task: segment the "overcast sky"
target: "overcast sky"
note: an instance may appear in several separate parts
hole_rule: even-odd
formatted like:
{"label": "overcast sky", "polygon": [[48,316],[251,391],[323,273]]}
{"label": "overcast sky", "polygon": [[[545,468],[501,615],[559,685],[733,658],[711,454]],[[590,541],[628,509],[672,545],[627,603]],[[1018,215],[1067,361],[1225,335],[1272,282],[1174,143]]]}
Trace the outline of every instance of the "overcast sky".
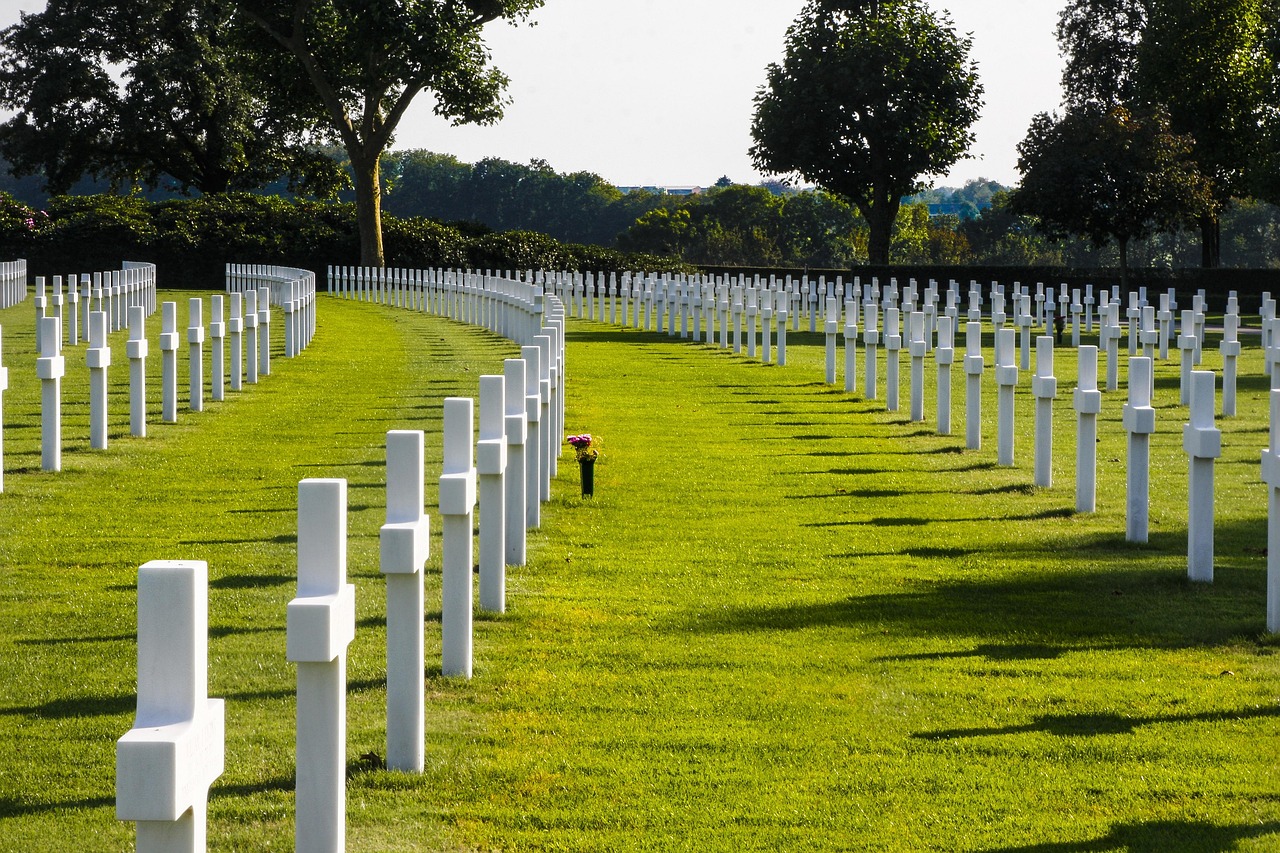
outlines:
{"label": "overcast sky", "polygon": [[[709,185],[722,175],[747,184],[760,180],[747,155],[753,96],[764,80],[766,64],[781,58],[785,30],[804,5],[803,0],[551,0],[533,17],[536,27],[492,24],[486,34],[497,66],[510,76],[512,102],[503,121],[492,127],[454,127],[432,116],[429,95],[420,96],[400,127],[395,148],[423,148],[455,155],[468,163],[490,155],[520,162],[543,158],[559,171],[593,171],[617,185]],[[937,183],[956,186],[971,178],[988,177],[1009,184],[1017,182],[1015,147],[1035,113],[1054,109],[1059,103],[1061,64],[1052,32],[1064,0],[932,0],[933,9],[948,11],[960,32],[971,33],[986,102],[971,159],[960,163]],[[19,11],[44,8],[38,0],[0,0],[0,24],[16,22]]]}

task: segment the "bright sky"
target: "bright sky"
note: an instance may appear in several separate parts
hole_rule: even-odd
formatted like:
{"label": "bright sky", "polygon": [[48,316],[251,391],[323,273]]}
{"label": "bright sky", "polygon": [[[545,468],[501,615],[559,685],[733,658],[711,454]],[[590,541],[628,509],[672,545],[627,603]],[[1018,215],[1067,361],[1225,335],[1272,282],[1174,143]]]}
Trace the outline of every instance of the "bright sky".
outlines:
{"label": "bright sky", "polygon": [[[403,121],[395,148],[423,148],[454,155],[468,163],[492,155],[517,162],[545,158],[557,171],[591,171],[618,185],[709,185],[722,175],[749,184],[761,179],[748,158],[753,95],[764,80],[766,64],[781,59],[785,30],[804,5],[803,0],[550,0],[533,18],[537,26],[491,25],[486,34],[496,65],[510,77],[512,102],[503,121],[492,127],[454,127],[432,116],[429,96],[421,96]],[[1064,0],[930,0],[934,9],[949,12],[959,32],[972,34],[986,105],[976,129],[975,159],[962,161],[938,184],[955,185],[984,176],[1008,184],[1017,183],[1015,148],[1035,113],[1058,107],[1062,62],[1052,33]],[[19,9],[43,9],[40,0],[0,0],[0,25],[16,22]]]}

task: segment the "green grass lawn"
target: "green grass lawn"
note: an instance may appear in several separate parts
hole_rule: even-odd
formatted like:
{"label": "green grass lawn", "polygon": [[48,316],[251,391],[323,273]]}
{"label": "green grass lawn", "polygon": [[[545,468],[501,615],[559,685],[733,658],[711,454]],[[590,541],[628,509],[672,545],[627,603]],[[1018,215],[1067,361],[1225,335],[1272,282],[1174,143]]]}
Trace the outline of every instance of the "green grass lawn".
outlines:
{"label": "green grass lawn", "polygon": [[764,366],[707,346],[571,320],[568,430],[603,436],[594,500],[581,500],[568,454],[525,568],[510,571],[508,615],[477,618],[476,677],[470,682],[439,677],[439,541],[428,566],[428,771],[420,778],[375,769],[384,748],[384,587],[377,570],[377,531],[384,518],[383,439],[388,428],[426,429],[429,504],[439,472],[441,398],[475,394],[480,373],[497,372],[516,347],[489,334],[394,309],[323,299],[313,346],[243,394],[129,440],[123,334],[114,340],[112,448],[89,452],[83,350],[68,350],[65,472],[39,474],[38,387],[31,368],[31,303],[0,312],[12,389],[4,396],[6,477],[0,517],[0,849],[128,849],[133,828],[113,820],[113,742],[132,725],[136,566],[152,558],[210,561],[210,694],[227,698],[227,771],[210,793],[210,850],[292,849],[293,668],[284,660],[284,608],[293,594],[296,481],[307,476],[350,479],[350,572],[357,587],[358,635],[350,650],[348,850],[740,850],[1211,851],[1280,849],[1280,642],[1264,634],[1265,488],[1259,481],[1258,451],[1266,442],[1267,397],[1256,343],[1243,362],[1239,418],[1222,422],[1224,454],[1217,467],[1217,580],[1210,586],[1186,581],[1186,479],[1175,363],[1158,366],[1150,545],[1125,544],[1123,391],[1103,395],[1098,514],[1074,514],[1074,354],[1058,352],[1055,487],[1033,489],[1029,379],[1019,384],[1017,467],[995,467],[993,374],[984,376],[984,449],[963,451],[963,369],[953,368],[954,437],[934,434],[932,368],[927,372],[927,423],[909,424],[906,357],[900,413],[823,385],[822,336],[789,335],[789,367]]}

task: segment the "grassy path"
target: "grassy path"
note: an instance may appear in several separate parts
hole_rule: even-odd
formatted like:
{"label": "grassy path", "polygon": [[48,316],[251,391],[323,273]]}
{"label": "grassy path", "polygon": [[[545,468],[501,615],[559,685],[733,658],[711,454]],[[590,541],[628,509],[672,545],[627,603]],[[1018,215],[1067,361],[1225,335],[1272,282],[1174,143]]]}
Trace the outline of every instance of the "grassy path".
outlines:
{"label": "grassy path", "polygon": [[[438,677],[438,614],[428,614],[428,773],[418,779],[375,769],[383,747],[383,586],[376,569],[386,429],[425,428],[429,465],[438,465],[440,397],[474,393],[479,373],[496,372],[513,347],[491,336],[407,313],[324,300],[314,346],[252,391],[139,442],[120,438],[107,454],[69,453],[67,473],[39,475],[33,380],[19,388],[23,306],[0,313],[15,388],[5,397],[7,476],[0,523],[0,849],[126,848],[132,831],[112,817],[112,749],[132,718],[135,566],[156,557],[210,560],[210,694],[228,698],[227,772],[211,792],[210,850],[292,849],[293,670],[283,659],[283,608],[293,593],[295,482],[306,475],[350,478],[350,562],[361,622],[350,654],[349,850],[998,850],[1052,853],[1122,850],[1272,850],[1280,847],[1280,644],[1261,635],[1265,492],[1257,480],[1265,410],[1261,379],[1245,390],[1218,469],[1218,582],[1200,587],[1185,582],[1185,458],[1179,446],[1185,411],[1169,404],[1170,367],[1162,367],[1150,546],[1125,545],[1119,394],[1104,400],[1098,514],[1074,516],[1074,483],[1063,463],[1054,489],[1031,489],[1029,394],[1019,388],[1019,468],[994,468],[994,446],[969,454],[955,438],[824,386],[817,338],[792,336],[790,368],[767,367],[691,344],[574,320],[568,354],[572,385],[566,429],[604,436],[594,501],[578,499],[573,464],[564,464],[527,567],[510,576],[511,612],[477,621],[476,678],[468,683]],[[1058,458],[1074,458],[1068,394],[1058,401]],[[427,602],[438,602],[438,543],[434,543]],[[1067,390],[1075,367],[1060,355],[1058,377]],[[989,372],[985,419],[995,418]]]}

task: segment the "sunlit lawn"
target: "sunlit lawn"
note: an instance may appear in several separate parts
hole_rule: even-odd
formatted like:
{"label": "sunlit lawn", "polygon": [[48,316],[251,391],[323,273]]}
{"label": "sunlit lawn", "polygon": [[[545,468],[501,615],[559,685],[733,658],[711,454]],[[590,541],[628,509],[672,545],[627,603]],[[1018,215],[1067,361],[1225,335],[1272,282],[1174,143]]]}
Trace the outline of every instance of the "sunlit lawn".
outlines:
{"label": "sunlit lawn", "polygon": [[[475,389],[515,348],[488,334],[406,312],[322,299],[314,345],[245,393],[137,441],[128,435],[123,337],[118,345],[111,449],[90,453],[83,377],[68,379],[66,471],[39,474],[38,391],[31,367],[30,303],[0,312],[12,388],[5,396],[6,483],[0,499],[0,846],[14,850],[125,849],[133,833],[112,814],[114,740],[132,724],[136,565],[156,557],[210,561],[210,694],[228,699],[227,771],[210,794],[211,850],[292,848],[293,669],[284,660],[284,611],[292,592],[295,483],[305,476],[345,476],[351,481],[350,561],[361,621],[350,655],[349,850],[514,849],[1203,851],[1280,850],[1280,643],[1264,635],[1266,489],[1259,481],[1258,450],[1266,443],[1266,390],[1256,343],[1245,351],[1239,417],[1226,421],[1217,477],[1217,578],[1211,586],[1186,581],[1186,472],[1175,362],[1159,366],[1149,546],[1125,544],[1123,391],[1104,395],[1097,514],[1074,514],[1074,353],[1058,351],[1055,487],[1032,488],[1032,405],[1025,374],[1019,388],[1017,467],[995,468],[994,377],[984,376],[984,449],[964,452],[963,369],[953,368],[953,437],[935,435],[933,370],[927,371],[927,423],[909,424],[906,356],[900,413],[823,384],[822,336],[790,335],[788,367],[765,366],[702,344],[572,320],[568,428],[604,437],[594,500],[581,499],[568,455],[526,568],[511,570],[509,614],[477,621],[475,680],[441,679],[438,666],[438,541],[428,571],[428,770],[417,778],[375,769],[383,748],[384,588],[377,571],[377,530],[383,519],[383,434],[394,427],[427,430],[429,504],[438,474],[440,399]],[[82,350],[67,351],[71,374],[84,374]],[[1216,342],[1205,350],[1205,367],[1217,367]]]}

